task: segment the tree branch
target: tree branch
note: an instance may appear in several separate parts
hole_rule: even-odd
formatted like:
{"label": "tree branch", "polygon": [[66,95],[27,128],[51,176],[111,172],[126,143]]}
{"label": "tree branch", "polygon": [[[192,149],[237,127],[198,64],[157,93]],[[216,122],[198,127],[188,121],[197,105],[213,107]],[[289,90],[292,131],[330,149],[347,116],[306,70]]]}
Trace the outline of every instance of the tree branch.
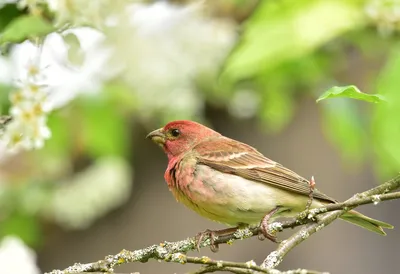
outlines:
{"label": "tree branch", "polygon": [[308,215],[307,217],[308,219],[312,219],[318,214],[326,212],[329,212],[342,209],[346,210],[346,207],[351,208],[349,207],[353,208],[361,205],[370,204],[372,203],[376,205],[378,204],[382,201],[398,199],[400,198],[400,192],[392,192],[394,193],[382,194],[378,194],[370,196],[362,196],[365,194],[356,194],[359,195],[356,199],[352,200],[354,197],[350,199],[345,202],[333,204],[326,205],[325,207],[322,207],[314,209],[308,211]]}
{"label": "tree branch", "polygon": [[[245,272],[248,273],[258,272],[261,273],[272,273],[268,270],[260,267],[253,261],[251,261],[244,263],[233,262],[227,261],[220,261],[211,259],[205,256],[199,257],[190,257],[183,254],[179,254],[182,259],[181,263],[187,263],[200,264],[208,266],[208,271],[209,272],[218,271],[222,271],[226,270],[231,271],[236,269],[241,271],[244,270],[248,271],[251,270],[251,272]],[[206,273],[208,272],[204,272],[207,268],[204,268],[202,273]],[[211,269],[214,271],[209,271]],[[236,271],[232,273],[237,273]]]}
{"label": "tree branch", "polygon": [[[281,274],[285,273],[275,269],[283,259],[286,254],[296,246],[313,234],[329,224],[346,212],[360,205],[373,203],[376,204],[382,201],[396,199],[400,198],[400,192],[388,193],[400,187],[400,175],[395,178],[377,187],[354,196],[345,202],[336,204],[331,204],[315,209],[302,212],[298,218],[282,222],[275,222],[269,225],[269,230],[278,232],[288,228],[291,228],[306,224],[306,226],[281,243],[275,251],[271,252],[261,265],[257,266],[253,261],[242,263],[213,260],[207,257],[190,257],[185,255],[186,253],[197,249],[196,240],[196,236],[188,239],[175,242],[166,242],[150,246],[146,248],[132,251],[124,250],[115,255],[110,255],[96,262],[84,264],[77,263],[63,270],[54,270],[47,274],[64,274],[88,272],[113,272],[114,267],[127,263],[138,262],[146,262],[150,259],[163,260],[167,262],[201,264],[205,266],[193,273],[207,273],[218,271],[229,271],[233,273],[266,273]],[[225,243],[230,244],[237,240],[242,240],[259,234],[259,227],[249,227],[247,228],[239,229],[235,232],[227,235],[221,236],[215,239],[214,243],[219,244]],[[209,237],[205,237],[198,247],[209,247],[211,244]],[[291,270],[291,273],[319,273],[311,270]],[[314,217],[318,222],[313,221]]]}
{"label": "tree branch", "polygon": [[330,274],[326,272],[320,272],[312,270],[303,269],[299,269],[284,271],[283,272],[275,269],[264,269],[262,270],[267,272],[264,272],[256,271],[249,269],[242,268],[228,267],[220,268],[217,266],[206,266],[202,267],[196,271],[187,273],[188,274],[199,274],[210,273],[218,271],[224,271],[233,273],[238,274],[257,274],[261,273],[278,274]]}
{"label": "tree branch", "polygon": [[[305,240],[311,235],[320,230],[348,211],[360,205],[370,203],[375,203],[384,200],[394,199],[400,197],[400,192],[386,194],[389,192],[399,188],[400,186],[400,174],[397,177],[385,183],[370,190],[355,195],[344,203],[328,205],[317,210],[315,210],[313,214],[320,214],[329,211],[333,211],[316,217],[317,222],[309,224],[281,243],[276,250],[270,253],[261,265],[261,267],[268,268],[274,268],[279,265],[285,255],[295,247]],[[312,213],[310,217],[313,217]]]}

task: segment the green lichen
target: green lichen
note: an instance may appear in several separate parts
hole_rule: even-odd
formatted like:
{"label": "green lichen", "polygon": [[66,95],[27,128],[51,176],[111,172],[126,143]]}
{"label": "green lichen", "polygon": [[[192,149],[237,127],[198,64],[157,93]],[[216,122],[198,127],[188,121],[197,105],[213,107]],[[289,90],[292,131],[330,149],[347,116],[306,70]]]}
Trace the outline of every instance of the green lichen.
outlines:
{"label": "green lichen", "polygon": [[303,229],[298,233],[300,233],[300,237],[303,239],[307,239],[309,237],[309,233],[305,230]]}
{"label": "green lichen", "polygon": [[185,254],[179,253],[174,253],[173,255],[172,253],[171,260],[172,262],[176,262],[181,264],[185,264],[187,262],[187,258]]}
{"label": "green lichen", "polygon": [[374,195],[373,194],[372,199],[374,205],[378,205],[381,201],[380,195]]}
{"label": "green lichen", "polygon": [[278,222],[273,222],[275,223],[271,223],[268,227],[269,232],[271,232],[271,234],[276,234],[274,233],[279,232],[283,230],[283,228],[282,223]]}
{"label": "green lichen", "polygon": [[324,229],[325,224],[321,223],[323,224],[321,224],[316,227],[316,231],[318,231],[322,229],[323,227]]}
{"label": "green lichen", "polygon": [[277,251],[274,251],[269,254],[264,262],[263,261],[262,267],[264,267],[270,269],[274,268],[277,265],[282,261],[282,259]]}
{"label": "green lichen", "polygon": [[206,256],[202,256],[201,258],[201,262],[203,263],[207,263],[211,261],[211,259],[210,258]]}
{"label": "green lichen", "polygon": [[253,236],[253,234],[248,227],[244,228],[241,228],[237,229],[235,233],[234,232],[234,237],[237,239],[242,239],[249,238]]}

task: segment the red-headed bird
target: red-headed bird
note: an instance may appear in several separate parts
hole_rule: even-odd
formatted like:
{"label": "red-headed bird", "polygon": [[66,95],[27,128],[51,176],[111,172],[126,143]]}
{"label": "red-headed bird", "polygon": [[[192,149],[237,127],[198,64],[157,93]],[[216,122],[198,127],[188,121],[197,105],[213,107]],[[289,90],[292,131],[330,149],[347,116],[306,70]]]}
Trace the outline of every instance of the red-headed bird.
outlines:
{"label": "red-headed bird", "polygon": [[[304,210],[309,200],[310,188],[310,182],[284,166],[267,158],[251,146],[223,136],[217,132],[196,122],[183,120],[171,122],[161,128],[150,133],[147,137],[162,147],[168,157],[169,162],[164,176],[169,188],[177,200],[204,217],[231,226],[250,225],[261,224],[262,234],[274,241],[274,236],[267,233],[268,220],[272,220],[278,217],[293,217]],[[383,228],[394,228],[390,224],[373,219],[354,211],[350,211],[341,216],[341,219],[382,235],[386,235]],[[310,208],[320,207],[326,204],[337,203],[337,201],[316,189],[312,192],[313,198]]]}

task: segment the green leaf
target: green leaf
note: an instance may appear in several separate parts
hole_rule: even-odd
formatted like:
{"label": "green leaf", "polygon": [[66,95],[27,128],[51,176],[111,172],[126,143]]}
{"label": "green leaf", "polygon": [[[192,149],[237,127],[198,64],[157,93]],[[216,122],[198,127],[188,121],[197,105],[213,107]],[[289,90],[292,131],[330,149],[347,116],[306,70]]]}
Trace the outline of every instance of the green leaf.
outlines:
{"label": "green leaf", "polygon": [[14,19],[23,14],[23,12],[17,8],[18,7],[14,4],[7,4],[0,8],[0,34]]}
{"label": "green leaf", "polygon": [[363,9],[358,1],[352,0],[283,0],[279,1],[261,1],[257,9],[247,22],[240,43],[228,59],[221,76],[222,78],[235,81],[253,77],[263,71],[271,70],[280,64],[303,56],[345,32],[361,27],[366,23]]}
{"label": "green leaf", "polygon": [[8,24],[4,31],[0,37],[0,44],[7,42],[12,42],[16,43],[21,42],[29,38],[35,37],[39,37],[47,34],[55,30],[53,26],[48,22],[39,16],[29,15],[24,15],[18,17]]}
{"label": "green leaf", "polygon": [[377,94],[370,94],[362,93],[357,87],[353,85],[348,85],[350,86],[341,86],[343,87],[335,86],[333,87],[328,90],[316,100],[317,102],[330,98],[336,98],[343,97],[361,100],[373,103],[379,103],[383,101],[385,101],[385,97],[383,95]]}

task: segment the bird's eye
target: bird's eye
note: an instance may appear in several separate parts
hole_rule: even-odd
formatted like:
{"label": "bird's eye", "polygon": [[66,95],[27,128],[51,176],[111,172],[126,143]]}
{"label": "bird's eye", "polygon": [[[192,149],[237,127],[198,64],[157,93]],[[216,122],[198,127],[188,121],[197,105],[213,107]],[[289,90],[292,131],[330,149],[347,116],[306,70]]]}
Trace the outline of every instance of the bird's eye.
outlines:
{"label": "bird's eye", "polygon": [[180,131],[177,129],[172,129],[171,131],[171,135],[174,137],[178,137],[180,135]]}

